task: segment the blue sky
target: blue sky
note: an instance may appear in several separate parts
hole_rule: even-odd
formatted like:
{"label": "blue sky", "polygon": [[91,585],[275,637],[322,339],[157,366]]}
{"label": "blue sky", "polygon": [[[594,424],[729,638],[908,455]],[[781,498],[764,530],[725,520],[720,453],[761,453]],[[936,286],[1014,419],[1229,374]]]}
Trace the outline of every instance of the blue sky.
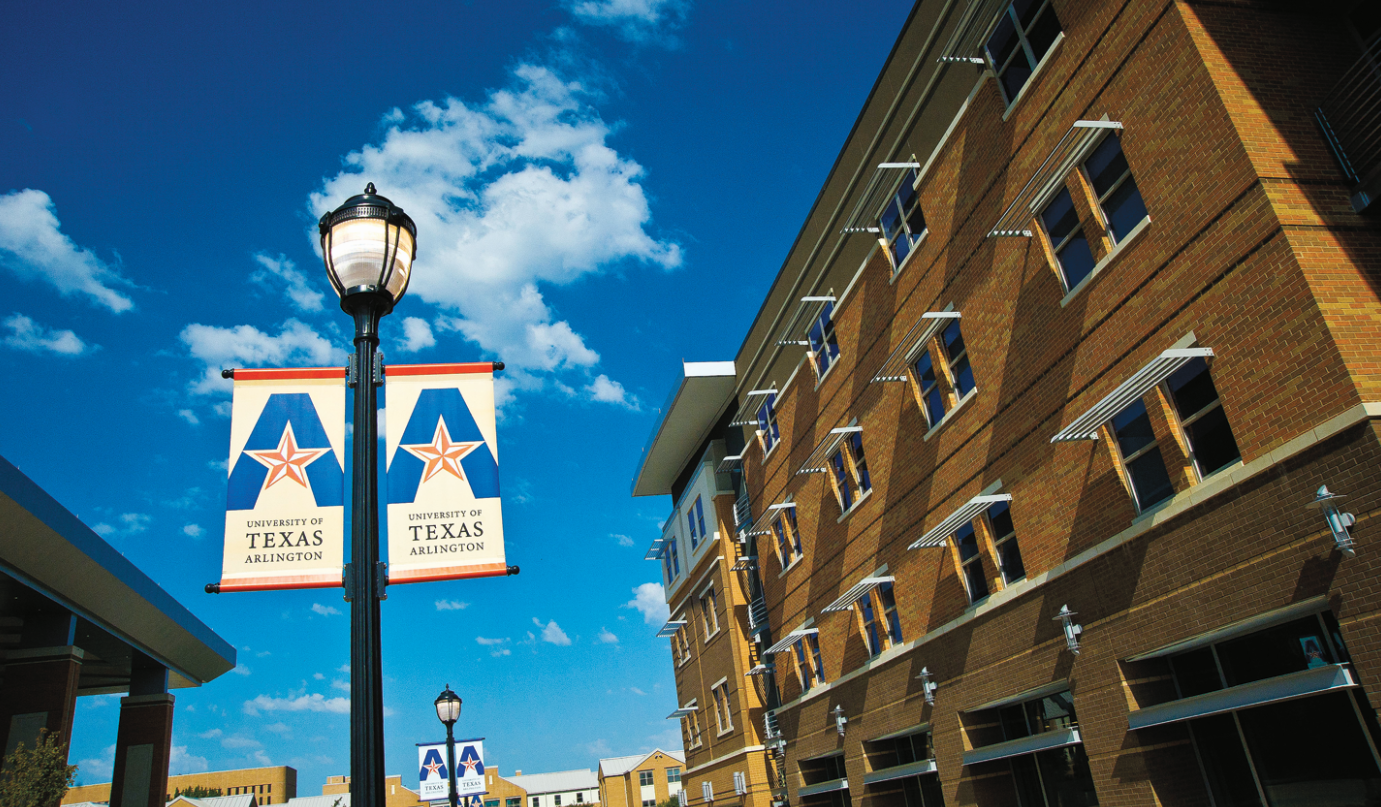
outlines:
{"label": "blue sky", "polygon": [[[669,648],[653,635],[664,619],[657,565],[641,558],[671,505],[666,498],[630,499],[629,480],[660,405],[685,361],[732,359],[911,7],[903,3],[733,2],[726,0],[520,0],[398,4],[98,4],[57,1],[13,6],[0,36],[6,74],[0,135],[0,369],[7,381],[0,451],[239,649],[240,667],[205,687],[177,692],[174,773],[284,763],[299,769],[299,794],[316,794],[327,775],[348,772],[348,607],[335,589],[207,596],[201,588],[219,576],[229,425],[223,366],[310,366],[345,362],[349,325],[327,283],[314,244],[314,218],[371,182],[417,219],[419,248],[410,293],[384,323],[381,349],[391,363],[501,359],[499,447],[509,561],[524,569],[517,578],[394,586],[382,608],[388,770],[416,784],[414,743],[443,737],[430,703],[447,682],[465,698],[460,734],[487,737],[487,758],[504,772],[594,767],[599,757],[679,746]],[[109,781],[119,702],[115,696],[81,699],[72,743],[82,782]]]}

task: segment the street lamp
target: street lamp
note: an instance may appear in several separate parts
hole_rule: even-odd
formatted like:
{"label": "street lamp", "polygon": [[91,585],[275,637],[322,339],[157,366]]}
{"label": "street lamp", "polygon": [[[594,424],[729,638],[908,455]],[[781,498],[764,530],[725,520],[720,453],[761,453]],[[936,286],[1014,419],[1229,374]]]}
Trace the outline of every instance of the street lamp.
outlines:
{"label": "street lamp", "polygon": [[447,766],[449,781],[449,799],[450,807],[458,807],[458,800],[455,763],[455,743],[453,733],[454,724],[458,721],[462,706],[462,699],[447,686],[434,702],[438,718],[446,727],[447,737]]}
{"label": "street lamp", "polygon": [[411,219],[388,199],[378,195],[370,182],[363,193],[353,197],[318,221],[326,273],[340,298],[341,308],[355,319],[355,350],[349,369],[348,384],[356,390],[353,416],[351,561],[346,568],[344,586],[351,608],[351,799],[354,807],[385,807],[379,599],[386,579],[378,557],[377,387],[383,380],[376,353],[379,322],[405,293],[415,255],[416,227]]}

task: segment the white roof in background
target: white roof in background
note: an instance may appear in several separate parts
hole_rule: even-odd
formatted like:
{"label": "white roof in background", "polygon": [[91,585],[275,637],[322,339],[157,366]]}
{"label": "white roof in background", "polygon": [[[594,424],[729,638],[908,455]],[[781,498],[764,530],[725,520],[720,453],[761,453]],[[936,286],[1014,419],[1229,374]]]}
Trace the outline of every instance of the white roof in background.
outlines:
{"label": "white roof in background", "polygon": [[299,797],[288,800],[282,807],[333,807],[339,799],[339,807],[351,807],[351,797],[348,792],[340,794],[332,794],[315,796]]}
{"label": "white roof in background", "polygon": [[526,791],[530,795],[585,790],[598,790],[598,776],[589,769],[576,770],[505,777],[509,781]]}
{"label": "white roof in background", "polygon": [[655,748],[653,751],[642,754],[603,759],[600,760],[599,769],[602,776],[616,776],[623,775],[639,767],[643,761],[658,753],[664,754],[684,764],[685,760],[684,752],[670,752]]}
{"label": "white roof in background", "polygon": [[192,805],[196,807],[254,807],[256,798],[254,794],[245,793],[227,796],[192,798],[182,794],[166,803],[170,805],[180,802]]}
{"label": "white roof in background", "polygon": [[705,439],[710,430],[726,410],[733,397],[737,379],[733,361],[715,362],[683,362],[683,377],[662,408],[662,414],[644,448],[639,466],[634,476],[631,494],[637,496],[669,494],[673,483],[688,463],[696,458],[692,455]]}

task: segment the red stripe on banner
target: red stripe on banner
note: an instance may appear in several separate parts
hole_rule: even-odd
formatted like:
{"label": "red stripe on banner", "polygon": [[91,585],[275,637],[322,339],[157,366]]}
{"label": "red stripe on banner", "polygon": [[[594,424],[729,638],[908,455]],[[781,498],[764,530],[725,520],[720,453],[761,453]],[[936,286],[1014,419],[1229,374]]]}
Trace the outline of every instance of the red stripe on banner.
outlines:
{"label": "red stripe on banner", "polygon": [[236,381],[280,380],[293,379],[322,379],[345,378],[347,371],[345,367],[326,367],[322,368],[236,369],[233,376]]}
{"label": "red stripe on banner", "polygon": [[407,571],[389,571],[389,584],[397,584],[438,581],[442,580],[500,576],[507,576],[508,568],[504,562],[433,568]]}
{"label": "red stripe on banner", "polygon": [[473,362],[467,363],[404,365],[386,365],[386,375],[403,376],[444,375],[466,373],[492,373],[494,368],[494,362]]}
{"label": "red stripe on banner", "polygon": [[233,580],[222,580],[219,585],[221,593],[235,591],[252,591],[343,587],[341,574],[323,573],[314,574],[279,576],[270,576],[251,578],[237,578]]}

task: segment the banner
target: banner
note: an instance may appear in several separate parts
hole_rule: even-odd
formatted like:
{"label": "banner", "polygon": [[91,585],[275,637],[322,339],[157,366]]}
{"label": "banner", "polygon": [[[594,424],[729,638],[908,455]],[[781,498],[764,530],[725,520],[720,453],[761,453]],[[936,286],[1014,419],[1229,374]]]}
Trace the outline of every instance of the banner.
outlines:
{"label": "banner", "polygon": [[344,446],[345,368],[235,370],[221,591],[332,587],[342,584],[344,520]]}
{"label": "banner", "polygon": [[390,365],[385,372],[388,550],[390,584],[502,575],[507,574],[500,504],[492,362],[464,364]]}
{"label": "banner", "polygon": [[[417,744],[419,759],[419,801],[449,801],[449,774],[446,764],[446,742]],[[470,797],[482,796],[485,791],[482,739],[455,740],[456,778],[456,791],[463,806]]]}

